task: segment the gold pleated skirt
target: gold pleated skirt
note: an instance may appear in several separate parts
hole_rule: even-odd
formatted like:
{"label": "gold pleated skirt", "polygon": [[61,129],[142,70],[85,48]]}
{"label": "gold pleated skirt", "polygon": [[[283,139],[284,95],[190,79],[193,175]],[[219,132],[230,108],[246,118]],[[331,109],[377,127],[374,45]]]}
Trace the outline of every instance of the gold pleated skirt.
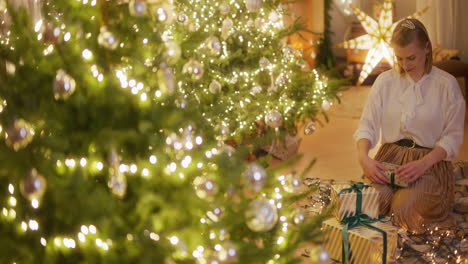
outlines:
{"label": "gold pleated skirt", "polygon": [[[394,187],[388,185],[372,184],[380,193],[379,205],[381,214],[392,216],[393,224],[400,226],[411,232],[420,233],[437,228],[447,228],[455,224],[451,215],[454,203],[454,176],[452,163],[448,161],[440,161],[434,165],[421,177],[406,188]],[[414,148],[412,149],[394,144],[386,143],[381,146],[375,157],[376,161],[403,165],[409,162],[421,159],[425,155],[431,151],[430,149]]]}

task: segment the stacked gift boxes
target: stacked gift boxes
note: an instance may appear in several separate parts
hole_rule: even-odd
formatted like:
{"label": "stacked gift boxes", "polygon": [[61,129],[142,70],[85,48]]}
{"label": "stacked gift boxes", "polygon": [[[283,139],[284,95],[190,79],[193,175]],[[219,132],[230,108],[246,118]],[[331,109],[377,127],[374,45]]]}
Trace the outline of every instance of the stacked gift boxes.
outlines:
{"label": "stacked gift boxes", "polygon": [[[390,223],[379,220],[379,207],[378,203],[379,193],[375,188],[360,183],[351,185],[336,185],[332,186],[332,198],[336,205],[335,212],[335,217],[327,220],[323,222],[322,227],[325,234],[325,238],[324,247],[328,252],[332,259],[342,262],[347,262],[356,264],[391,263],[396,261],[396,254],[398,234],[398,227],[394,226]],[[348,247],[346,251],[344,247]],[[344,229],[348,231],[343,232]]]}

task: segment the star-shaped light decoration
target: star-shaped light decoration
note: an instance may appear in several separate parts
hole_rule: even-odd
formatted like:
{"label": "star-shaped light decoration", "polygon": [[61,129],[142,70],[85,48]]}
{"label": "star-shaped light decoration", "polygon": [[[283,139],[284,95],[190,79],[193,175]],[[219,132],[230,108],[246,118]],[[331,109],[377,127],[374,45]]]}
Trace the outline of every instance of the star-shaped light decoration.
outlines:
{"label": "star-shaped light decoration", "polygon": [[[360,85],[368,76],[379,62],[384,58],[393,66],[394,61],[393,58],[393,51],[390,45],[391,36],[394,29],[401,20],[400,20],[392,24],[392,0],[385,0],[378,21],[376,21],[352,4],[350,4],[353,11],[357,16],[365,30],[368,34],[344,42],[336,46],[342,48],[360,49],[369,50],[367,54],[366,59],[358,80],[358,85]],[[428,7],[411,15],[403,19],[420,17],[423,13],[427,11]]]}

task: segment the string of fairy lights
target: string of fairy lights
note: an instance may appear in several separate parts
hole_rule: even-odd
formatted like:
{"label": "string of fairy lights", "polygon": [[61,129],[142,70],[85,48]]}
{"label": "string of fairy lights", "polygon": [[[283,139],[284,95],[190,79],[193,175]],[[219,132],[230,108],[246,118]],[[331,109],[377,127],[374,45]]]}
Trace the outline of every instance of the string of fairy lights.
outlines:
{"label": "string of fairy lights", "polygon": [[[237,69],[226,75],[209,66],[220,60],[226,60],[231,56],[226,39],[235,32],[252,32],[253,27],[260,33],[248,39],[239,34],[236,40],[245,44],[247,48],[260,50],[273,43],[269,40],[276,37],[277,31],[284,28],[283,15],[278,9],[267,14],[262,7],[248,15],[242,14],[243,5],[233,0],[228,4],[215,1],[190,1],[185,10],[176,14],[172,2],[156,8],[157,19],[167,24],[162,34],[168,59],[178,60],[181,52],[176,40],[180,25],[188,25],[188,29],[214,33],[222,37],[212,37],[190,52],[200,55],[201,62],[189,64],[186,72],[192,76],[207,74],[217,81],[208,85],[199,83],[197,95],[191,92],[198,87],[183,81],[175,82],[174,71],[169,64],[162,74],[164,89],[151,88],[132,74],[132,65],[121,65],[108,77],[95,61],[96,52],[87,47],[81,49],[81,57],[87,64],[91,75],[98,84],[109,78],[117,78],[122,89],[128,90],[130,96],[136,96],[142,102],[165,103],[159,98],[174,91],[176,86],[180,94],[198,96],[219,93],[223,84],[236,85],[240,89],[233,94],[243,97],[243,91],[257,86],[256,94],[263,92],[255,80],[264,70],[270,75],[272,89],[283,91],[288,89],[297,59],[292,50],[274,53],[268,58],[262,58],[257,67],[250,71]],[[192,168],[217,171],[217,164],[212,160],[217,155],[232,151],[231,147],[223,145],[215,147],[206,145],[202,135],[196,135],[194,128],[186,127],[166,136],[166,147],[148,156],[143,160],[127,162],[114,157],[106,160],[91,153],[88,157],[69,157],[50,161],[56,164],[56,173],[66,175],[75,170],[82,170],[91,176],[108,172],[112,174],[109,183],[110,190],[118,197],[125,195],[126,177],[140,176],[149,180],[161,171],[167,176],[174,176],[182,181],[187,180],[186,175]],[[267,176],[266,171],[259,166],[252,166],[245,172],[252,186],[260,186],[257,190],[259,199],[255,200],[246,213],[251,219],[247,225],[253,230],[268,231],[279,222],[281,230],[275,239],[279,249],[287,245],[291,224],[300,224],[304,219],[303,211],[295,210],[292,215],[286,209],[282,215],[284,197],[299,190],[300,182],[294,175],[280,175],[272,192],[264,192],[263,186]],[[145,235],[156,243],[166,238],[174,247],[179,258],[195,258],[201,263],[214,263],[218,260],[232,262],[237,261],[238,253],[235,244],[229,240],[229,234],[225,229],[209,230],[208,239],[219,242],[212,247],[199,245],[192,249],[187,248],[179,233],[161,235],[146,229]],[[105,252],[111,249],[114,242],[100,233],[97,224],[82,224],[76,233],[40,238],[38,242],[44,247],[52,247],[63,251],[93,246]],[[31,218],[23,219],[17,215],[19,187],[9,182],[6,202],[0,202],[2,219],[17,227],[21,233],[40,232],[42,224],[38,219]],[[42,54],[47,57],[57,51],[53,43],[47,43],[51,37],[67,43],[77,41],[81,38],[64,24],[52,28],[41,19],[34,24],[35,40],[46,42]],[[251,130],[255,128],[254,122],[239,119],[231,120],[226,116],[220,120],[207,115],[207,119],[215,125],[220,124],[224,127],[219,131],[232,137],[246,128]],[[73,78],[63,70],[58,70],[54,87],[56,99],[65,99],[79,89]],[[313,99],[309,102],[304,101],[299,107],[300,112],[309,106],[326,101],[327,84],[314,69],[313,74],[316,81],[310,89]],[[216,193],[216,182],[204,176],[193,181],[196,194],[202,199],[209,199]],[[83,36],[87,39],[97,37],[100,44],[110,49],[126,47],[124,42],[120,43],[108,29],[102,28],[98,37],[86,32]],[[291,110],[298,108],[295,101],[281,96],[277,102],[270,101],[262,108],[280,110],[286,121]],[[227,102],[225,114],[251,105],[262,106],[253,99],[247,97],[240,100],[233,99]],[[200,223],[208,226],[222,217],[223,207],[216,207],[200,216]],[[28,141],[34,138],[34,124],[20,123],[20,139],[26,128]],[[41,195],[28,196],[32,209],[38,209],[41,205]],[[40,184],[43,193],[46,183],[39,172],[32,172],[33,181]],[[9,38],[10,32],[1,35],[0,44],[14,50]],[[87,7],[99,7],[96,0],[76,0]],[[131,12],[138,12],[141,1],[130,1]],[[220,8],[226,15],[213,22],[213,16]],[[14,138],[10,132],[4,132],[0,125],[0,134],[8,139]],[[194,152],[204,152],[204,160],[196,161]],[[11,143],[19,149],[25,147],[30,143],[22,140],[21,144]],[[258,120],[264,120],[269,113],[263,112],[254,117]],[[10,74],[15,75],[14,63],[7,64]],[[268,263],[273,263],[282,257],[277,253]],[[151,64],[152,58],[147,58],[146,62],[151,71],[155,71]],[[7,105],[4,99],[0,105],[0,114]],[[132,241],[137,234],[127,234],[127,240]],[[142,38],[142,45],[148,45],[148,38]],[[132,28],[138,33],[139,29],[136,25]],[[237,128],[229,133],[230,126]],[[173,155],[169,161],[165,155]],[[281,72],[275,79],[273,74]]]}

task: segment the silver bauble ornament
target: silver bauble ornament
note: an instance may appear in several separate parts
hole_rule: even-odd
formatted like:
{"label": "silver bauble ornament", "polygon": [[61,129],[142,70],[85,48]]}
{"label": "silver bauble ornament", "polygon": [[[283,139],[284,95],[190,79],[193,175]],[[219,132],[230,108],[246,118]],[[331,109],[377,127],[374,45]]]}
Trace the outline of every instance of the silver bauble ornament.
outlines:
{"label": "silver bauble ornament", "polygon": [[114,50],[115,49],[118,47],[118,41],[114,34],[107,29],[108,28],[104,26],[100,28],[100,33],[98,37],[98,44],[108,49]]}
{"label": "silver bauble ornament", "polygon": [[179,13],[179,15],[177,17],[177,22],[183,25],[187,25],[189,20],[188,16],[184,13]]}
{"label": "silver bauble ornament", "polygon": [[196,194],[199,198],[212,200],[213,196],[217,191],[217,186],[215,182],[211,180],[204,177],[199,176],[195,178],[193,183],[195,188]]}
{"label": "silver bauble ornament", "polygon": [[162,64],[161,64],[157,73],[159,88],[161,92],[166,94],[170,94],[174,93],[175,89],[175,83],[173,70],[164,63]]}
{"label": "silver bauble ornament", "polygon": [[331,105],[329,101],[325,100],[323,100],[322,105],[323,106],[321,106],[324,111],[328,111],[330,109]]}
{"label": "silver bauble ornament", "polygon": [[181,49],[178,43],[173,41],[167,41],[165,45],[166,47],[166,49],[165,54],[168,62],[171,63],[175,63],[180,58],[181,54]]}
{"label": "silver bauble ornament", "polygon": [[125,196],[127,187],[127,181],[125,176],[120,170],[120,160],[117,153],[115,149],[111,149],[109,156],[109,175],[108,186],[111,190],[112,193],[119,198],[123,198]]}
{"label": "silver bauble ornament", "polygon": [[44,193],[46,189],[46,184],[47,186],[46,180],[42,175],[38,174],[36,169],[31,169],[33,170],[30,170],[26,178],[22,179],[20,183],[20,191],[24,197],[30,200],[40,200]]}
{"label": "silver bauble ornament", "polygon": [[221,14],[224,15],[228,14],[230,12],[230,8],[229,4],[225,3],[221,3],[219,9]]}
{"label": "silver bauble ornament", "polygon": [[304,129],[304,133],[305,135],[309,135],[315,132],[316,131],[316,127],[314,122],[310,121],[312,122],[307,123],[307,124]]}
{"label": "silver bauble ornament", "polygon": [[267,126],[274,128],[280,127],[283,123],[283,119],[282,115],[279,111],[275,110],[269,110],[265,117],[265,122]]}
{"label": "silver bauble ornament", "polygon": [[222,86],[221,85],[217,80],[213,80],[210,84],[209,87],[209,91],[213,94],[215,94],[221,91]]}
{"label": "silver bauble ornament", "polygon": [[260,68],[264,69],[271,65],[270,61],[267,58],[263,57],[259,60],[259,62]]}
{"label": "silver bauble ornament", "polygon": [[301,223],[305,220],[305,216],[303,211],[301,210],[303,209],[297,208],[294,212],[292,217],[293,221],[293,223],[297,225]]}
{"label": "silver bauble ornament", "polygon": [[250,203],[245,212],[246,223],[249,228],[250,229],[255,232],[263,232],[271,230],[274,227],[278,220],[278,214],[276,206],[271,204],[268,200],[264,199],[255,200]]}
{"label": "silver bauble ornament", "polygon": [[252,88],[250,93],[253,95],[254,95],[258,94],[262,92],[262,87],[258,85],[256,86],[255,86]]}
{"label": "silver bauble ornament", "polygon": [[248,11],[251,12],[257,12],[261,9],[263,2],[263,0],[245,0],[245,4]]}
{"label": "silver bauble ornament", "polygon": [[247,168],[245,172],[245,175],[247,179],[251,184],[252,185],[253,191],[258,192],[262,189],[266,181],[267,175],[267,174],[264,168],[256,163],[251,163]]}
{"label": "silver bauble ornament", "polygon": [[183,66],[182,72],[186,74],[189,74],[193,80],[198,80],[202,78],[204,71],[202,64],[201,63],[195,60],[191,59]]}
{"label": "silver bauble ornament", "polygon": [[129,3],[129,11],[132,16],[142,16],[146,15],[147,11],[147,6],[144,0],[131,0]]}
{"label": "silver bauble ornament", "polygon": [[228,38],[231,33],[232,35],[233,22],[230,18],[226,18],[222,23],[222,35],[221,35],[224,40]]}
{"label": "silver bauble ornament", "polygon": [[34,130],[29,123],[22,119],[16,119],[11,127],[6,128],[5,139],[6,145],[13,149],[15,151],[25,148],[33,139],[34,135]]}
{"label": "silver bauble ornament", "polygon": [[207,39],[206,44],[210,55],[215,56],[219,56],[221,52],[222,48],[221,42],[220,41],[218,37],[214,36],[211,36]]}
{"label": "silver bauble ornament", "polygon": [[53,84],[53,88],[54,98],[57,100],[62,99],[66,99],[73,94],[75,90],[76,84],[75,80],[63,70],[61,69],[59,70],[58,70]]}
{"label": "silver bauble ornament", "polygon": [[300,179],[294,174],[289,174],[285,176],[285,178],[283,187],[285,191],[292,193],[296,193],[300,191],[302,184]]}

